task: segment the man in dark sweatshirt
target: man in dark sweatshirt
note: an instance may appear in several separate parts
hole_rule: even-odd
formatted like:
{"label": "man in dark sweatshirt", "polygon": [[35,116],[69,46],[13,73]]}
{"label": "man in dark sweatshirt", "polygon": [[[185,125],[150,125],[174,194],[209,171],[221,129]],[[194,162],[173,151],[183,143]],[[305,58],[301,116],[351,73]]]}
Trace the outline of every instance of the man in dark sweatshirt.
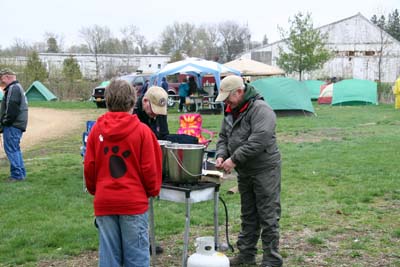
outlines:
{"label": "man in dark sweatshirt", "polygon": [[167,135],[169,135],[168,125],[167,118],[167,105],[168,95],[163,88],[156,86],[151,86],[143,96],[139,98],[134,109],[134,113],[139,117],[140,121],[144,123],[150,127],[156,136],[158,140],[164,140]]}
{"label": "man in dark sweatshirt", "polygon": [[28,106],[24,91],[24,90],[20,84],[16,79],[16,73],[9,69],[2,69],[0,72],[0,82],[2,86],[5,86],[3,99],[1,103],[0,112],[0,132],[3,132],[4,149],[10,163],[10,175],[6,181],[9,182],[14,182],[23,181],[26,176],[26,172],[20,147],[20,143],[23,133],[26,130],[28,117]]}

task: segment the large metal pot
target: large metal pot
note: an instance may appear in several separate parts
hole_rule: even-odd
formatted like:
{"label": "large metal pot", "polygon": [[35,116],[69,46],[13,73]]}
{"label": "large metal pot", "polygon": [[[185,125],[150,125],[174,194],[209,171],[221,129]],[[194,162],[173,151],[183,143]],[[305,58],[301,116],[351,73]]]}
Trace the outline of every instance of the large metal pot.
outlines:
{"label": "large metal pot", "polygon": [[195,183],[199,181],[201,177],[202,172],[202,168],[203,158],[205,147],[204,145],[186,144],[169,144],[165,146],[167,153],[167,165],[168,181],[178,183]]}
{"label": "large metal pot", "polygon": [[166,178],[168,173],[167,154],[167,150],[165,146],[172,143],[171,142],[171,141],[162,140],[158,140],[158,142],[161,148],[162,152],[162,177],[163,181],[167,179]]}

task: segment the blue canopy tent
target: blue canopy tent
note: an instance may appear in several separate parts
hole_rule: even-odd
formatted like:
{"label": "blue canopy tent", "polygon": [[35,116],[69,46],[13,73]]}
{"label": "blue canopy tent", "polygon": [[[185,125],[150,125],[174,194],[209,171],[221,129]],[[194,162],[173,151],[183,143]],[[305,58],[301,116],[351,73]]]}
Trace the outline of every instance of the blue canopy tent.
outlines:
{"label": "blue canopy tent", "polygon": [[160,85],[163,77],[179,73],[192,75],[198,78],[198,85],[200,85],[199,79],[200,79],[205,75],[210,74],[214,76],[217,87],[218,89],[220,85],[221,74],[230,74],[241,75],[240,71],[234,69],[223,65],[217,62],[196,58],[189,58],[184,60],[175,62],[168,64],[162,69],[153,75],[151,83],[154,84]]}

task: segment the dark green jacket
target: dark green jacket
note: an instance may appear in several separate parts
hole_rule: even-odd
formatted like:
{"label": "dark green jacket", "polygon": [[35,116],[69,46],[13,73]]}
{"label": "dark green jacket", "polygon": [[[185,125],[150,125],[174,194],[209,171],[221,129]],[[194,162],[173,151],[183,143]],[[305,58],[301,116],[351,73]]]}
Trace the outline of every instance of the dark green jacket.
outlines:
{"label": "dark green jacket", "polygon": [[277,146],[275,133],[276,121],[276,117],[274,112],[252,86],[246,85],[245,99],[238,109],[242,109],[248,103],[247,107],[234,117],[235,112],[226,112],[222,124],[217,145],[216,157],[229,158],[237,165],[235,169],[239,174],[250,175],[258,173],[274,166],[280,162],[280,153]]}

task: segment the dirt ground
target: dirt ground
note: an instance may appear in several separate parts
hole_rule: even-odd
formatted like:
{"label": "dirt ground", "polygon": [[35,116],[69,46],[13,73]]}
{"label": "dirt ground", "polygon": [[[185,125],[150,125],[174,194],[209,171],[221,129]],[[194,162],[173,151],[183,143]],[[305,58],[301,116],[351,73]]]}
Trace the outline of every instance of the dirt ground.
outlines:
{"label": "dirt ground", "polygon": [[[22,152],[30,147],[45,141],[67,135],[79,128],[83,128],[87,115],[81,111],[66,111],[43,108],[29,108],[28,119],[28,126],[26,131],[23,135],[21,146]],[[0,158],[5,158],[4,150],[1,143]]]}

